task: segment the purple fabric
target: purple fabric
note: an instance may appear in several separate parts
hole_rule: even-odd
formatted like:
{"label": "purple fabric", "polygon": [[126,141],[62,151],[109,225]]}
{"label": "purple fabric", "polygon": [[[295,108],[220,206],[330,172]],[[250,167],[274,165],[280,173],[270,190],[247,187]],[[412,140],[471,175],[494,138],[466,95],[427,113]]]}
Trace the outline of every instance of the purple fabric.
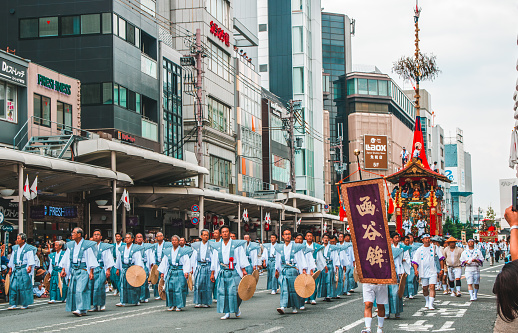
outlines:
{"label": "purple fabric", "polygon": [[[382,206],[380,196],[378,183],[373,184],[365,184],[348,187],[347,192],[350,210],[350,222],[351,226],[354,230],[357,246],[358,254],[358,258],[362,271],[363,279],[392,279],[391,262],[393,259],[390,254],[388,245]],[[380,260],[372,260],[373,255]]]}
{"label": "purple fabric", "polygon": [[419,266],[419,264],[417,262],[413,261],[411,261],[411,263],[416,265]]}

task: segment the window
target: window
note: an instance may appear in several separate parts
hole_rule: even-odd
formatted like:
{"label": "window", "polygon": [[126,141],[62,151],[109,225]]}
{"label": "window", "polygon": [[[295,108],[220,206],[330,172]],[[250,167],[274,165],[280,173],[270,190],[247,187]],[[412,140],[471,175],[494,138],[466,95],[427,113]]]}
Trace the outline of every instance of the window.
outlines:
{"label": "window", "polygon": [[262,64],[260,65],[259,66],[259,72],[267,72],[268,70],[268,65],[266,64]]}
{"label": "window", "polygon": [[126,29],[126,35],[127,39],[126,39],[129,43],[134,44],[135,44],[135,27],[132,25],[128,23],[127,22]]}
{"label": "window", "polygon": [[368,80],[368,83],[369,95],[378,95],[378,84],[377,86],[378,81],[376,80]]}
{"label": "window", "polygon": [[102,33],[105,34],[110,34],[112,31],[112,24],[111,13],[102,13]]}
{"label": "window", "polygon": [[144,54],[141,54],[141,70],[143,73],[148,75],[156,79],[157,77],[157,66],[156,62],[152,59],[151,59]]}
{"label": "window", "polygon": [[112,83],[103,83],[103,101],[102,99],[103,104],[112,104],[113,102],[113,90]]}
{"label": "window", "polygon": [[113,103],[116,105],[120,104],[119,103],[119,86],[118,84],[114,84],[113,87],[113,92],[114,90],[113,97]]}
{"label": "window", "polygon": [[379,95],[382,96],[389,96],[388,91],[388,81],[378,81]]}
{"label": "window", "polygon": [[211,71],[228,81],[230,80],[230,74],[229,76],[230,66],[230,56],[218,46],[213,43],[210,43],[210,50],[212,54],[208,61],[208,66]]}
{"label": "window", "polygon": [[68,16],[66,17],[61,17],[61,29],[62,33],[61,34],[65,36],[68,35],[79,35],[80,33],[80,17],[78,16]]}
{"label": "window", "polygon": [[99,83],[94,83],[96,84],[87,84],[81,85],[81,104],[84,105],[89,105],[100,104],[101,102],[101,88]]}
{"label": "window", "polygon": [[301,26],[295,26],[297,27],[293,27],[293,52],[298,53],[303,52],[303,27]]}
{"label": "window", "polygon": [[139,93],[135,93],[135,111],[140,114],[142,113],[141,104],[141,95]]}
{"label": "window", "polygon": [[72,127],[72,106],[68,104],[58,101],[57,104],[57,128],[59,129]]}
{"label": "window", "polygon": [[114,35],[118,35],[118,16],[115,14],[113,14],[113,33]]}
{"label": "window", "polygon": [[207,9],[212,16],[214,17],[226,27],[228,28],[229,22],[228,16],[229,14],[229,1],[225,0],[207,0]]}
{"label": "window", "polygon": [[150,140],[157,141],[158,135],[157,137],[158,131],[158,125],[155,123],[145,119],[142,119],[142,137]]}
{"label": "window", "polygon": [[123,18],[119,18],[118,23],[119,24],[118,31],[118,36],[125,40],[126,40],[126,22]]}
{"label": "window", "polygon": [[304,68],[302,67],[297,67],[293,68],[293,93],[296,94],[303,94],[304,92]]}
{"label": "window", "polygon": [[259,32],[263,32],[267,31],[267,24],[259,24]]}
{"label": "window", "polygon": [[210,157],[210,171],[211,169],[210,178],[210,183],[214,185],[228,188],[230,183],[231,175],[231,162],[212,155]]}
{"label": "window", "polygon": [[230,134],[230,107],[223,104],[210,97],[208,99],[208,115],[209,125],[213,128],[220,131],[225,133]]}
{"label": "window", "polygon": [[81,34],[96,34],[101,32],[101,29],[100,14],[90,14],[88,15],[81,15]]}
{"label": "window", "polygon": [[367,95],[368,95],[368,83],[367,79],[358,79],[358,94]]}
{"label": "window", "polygon": [[20,38],[31,38],[38,37],[38,19],[21,19],[20,22]]}
{"label": "window", "polygon": [[301,11],[303,8],[303,0],[292,0],[292,11]]}
{"label": "window", "polygon": [[44,126],[49,127],[51,126],[51,115],[50,111],[51,107],[51,103],[50,98],[40,95],[34,93],[34,123]]}
{"label": "window", "polygon": [[58,17],[45,17],[39,19],[39,37],[58,36],[59,29],[58,28]]}
{"label": "window", "polygon": [[0,120],[3,120],[11,122],[17,122],[17,87],[0,81]]}
{"label": "window", "polygon": [[141,5],[141,9],[146,12],[152,15],[153,16],[155,16],[155,12],[156,4],[154,0],[140,0]]}
{"label": "window", "polygon": [[135,28],[135,41],[134,45],[139,48],[140,48],[140,29],[136,27]]}
{"label": "window", "polygon": [[119,86],[119,105],[122,107],[126,108],[127,106],[127,90],[125,87]]}

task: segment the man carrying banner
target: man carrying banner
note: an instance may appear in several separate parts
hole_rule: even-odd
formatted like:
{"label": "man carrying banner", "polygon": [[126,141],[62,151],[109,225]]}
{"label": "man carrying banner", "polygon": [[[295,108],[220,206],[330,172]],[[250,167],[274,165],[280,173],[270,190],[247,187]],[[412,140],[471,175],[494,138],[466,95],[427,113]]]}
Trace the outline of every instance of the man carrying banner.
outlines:
{"label": "man carrying banner", "polygon": [[292,313],[297,313],[298,309],[303,306],[301,298],[296,293],[294,285],[295,280],[299,274],[306,274],[308,267],[305,258],[304,250],[305,248],[304,244],[296,244],[291,241],[291,231],[287,229],[283,231],[283,236],[284,244],[276,244],[276,276],[279,280],[280,288],[280,307],[276,310],[281,314],[285,314],[285,308],[293,308]]}
{"label": "man carrying banner", "polygon": [[271,290],[271,294],[274,295],[276,294],[278,287],[278,281],[275,275],[275,258],[276,254],[275,247],[277,243],[277,235],[273,233],[270,237],[271,243],[263,244],[263,251],[262,255],[263,267],[267,267],[267,290]]}
{"label": "man carrying banner", "polygon": [[444,262],[443,261],[444,257],[439,257],[441,254],[440,249],[430,243],[430,235],[426,234],[422,235],[423,246],[417,249],[413,256],[412,263],[413,264],[416,278],[419,274],[421,280],[421,284],[423,287],[423,293],[426,303],[425,308],[431,310],[435,309],[433,305],[435,298],[435,286],[437,282],[437,275],[438,273],[437,262],[440,261],[440,270],[443,271]]}

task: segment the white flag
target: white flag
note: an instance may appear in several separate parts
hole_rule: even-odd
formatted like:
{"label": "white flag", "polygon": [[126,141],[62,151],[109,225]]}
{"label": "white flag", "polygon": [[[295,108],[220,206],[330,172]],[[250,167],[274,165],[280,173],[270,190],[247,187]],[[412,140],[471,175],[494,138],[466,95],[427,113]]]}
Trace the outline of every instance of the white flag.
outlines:
{"label": "white flag", "polygon": [[37,196],[38,189],[37,188],[38,181],[38,177],[37,175],[31,187],[30,188],[30,198],[31,200],[36,198]]}
{"label": "white flag", "polygon": [[125,207],[128,212],[129,212],[131,207],[130,204],[129,198],[129,194],[126,189],[124,189],[123,194],[121,200],[122,200]]}
{"label": "white flag", "polygon": [[302,218],[299,218],[296,224],[298,225],[302,224],[301,223]]}
{"label": "white flag", "polygon": [[250,221],[249,220],[248,216],[248,212],[247,209],[244,209],[243,214],[243,220],[246,222]]}
{"label": "white flag", "polygon": [[27,174],[25,185],[23,190],[23,194],[24,196],[27,200],[31,200],[29,184],[29,179]]}

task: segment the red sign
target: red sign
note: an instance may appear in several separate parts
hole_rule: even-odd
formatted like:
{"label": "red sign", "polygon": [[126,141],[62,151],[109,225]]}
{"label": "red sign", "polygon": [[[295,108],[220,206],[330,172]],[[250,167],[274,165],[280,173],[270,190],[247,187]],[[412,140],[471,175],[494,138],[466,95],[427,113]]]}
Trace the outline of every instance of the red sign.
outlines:
{"label": "red sign", "polygon": [[210,31],[214,36],[218,37],[219,40],[225,43],[226,46],[230,46],[229,39],[229,34],[227,33],[215,23],[212,20],[210,23],[211,28]]}
{"label": "red sign", "polygon": [[131,135],[123,133],[124,132],[119,131],[117,132],[118,138],[119,140],[134,143],[136,141],[135,137],[132,137]]}

